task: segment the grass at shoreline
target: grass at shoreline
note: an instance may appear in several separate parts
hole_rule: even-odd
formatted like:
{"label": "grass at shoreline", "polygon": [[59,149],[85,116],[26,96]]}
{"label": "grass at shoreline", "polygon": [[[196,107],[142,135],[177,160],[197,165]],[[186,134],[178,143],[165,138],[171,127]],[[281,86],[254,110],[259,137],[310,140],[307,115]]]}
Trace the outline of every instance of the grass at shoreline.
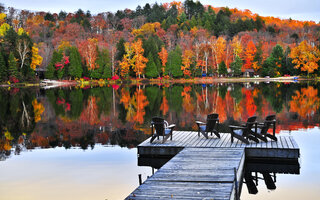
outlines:
{"label": "grass at shoreline", "polygon": [[41,87],[48,86],[59,87],[82,86],[86,86],[97,85],[101,86],[108,85],[118,85],[127,84],[131,85],[148,84],[169,84],[182,83],[180,84],[187,83],[201,84],[222,83],[234,83],[257,82],[284,82],[315,81],[319,81],[320,77],[312,78],[300,77],[296,80],[294,76],[290,77],[265,78],[233,78],[235,77],[230,78],[220,77],[222,78],[212,77],[199,78],[185,79],[136,79],[120,80],[122,79],[116,80],[90,80],[86,81],[72,80],[48,80],[45,83],[44,80],[34,83],[22,83],[10,84],[6,83],[0,84],[0,87],[5,87],[3,88],[10,87],[20,88],[29,87]]}

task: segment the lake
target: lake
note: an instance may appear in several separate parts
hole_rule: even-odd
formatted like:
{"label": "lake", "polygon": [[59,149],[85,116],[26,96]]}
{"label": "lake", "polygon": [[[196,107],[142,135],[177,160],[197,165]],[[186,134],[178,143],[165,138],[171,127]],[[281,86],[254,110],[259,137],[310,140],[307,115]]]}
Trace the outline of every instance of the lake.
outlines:
{"label": "lake", "polygon": [[107,87],[61,88],[47,90],[36,88],[23,89],[11,88],[0,88],[0,123],[2,131],[0,137],[0,199],[10,200],[64,199],[123,199],[139,185],[138,174],[142,174],[142,181],[152,174],[151,167],[137,167],[137,153],[136,146],[150,136],[150,121],[153,116],[163,116],[168,122],[177,124],[176,130],[196,130],[195,120],[205,120],[208,113],[218,113],[220,121],[223,125],[222,132],[228,132],[227,125],[240,123],[255,114],[261,122],[268,114],[276,114],[277,118],[276,134],[281,135],[290,135],[294,137],[301,149],[300,168],[299,174],[276,174],[276,189],[267,189],[262,179],[258,179],[257,195],[249,194],[245,183],[242,188],[241,199],[318,199],[320,195],[320,149],[318,145],[320,141],[319,123],[320,119],[320,98],[319,83],[312,82],[292,83],[259,83],[216,83],[209,85],[183,84],[135,85],[111,85]]}

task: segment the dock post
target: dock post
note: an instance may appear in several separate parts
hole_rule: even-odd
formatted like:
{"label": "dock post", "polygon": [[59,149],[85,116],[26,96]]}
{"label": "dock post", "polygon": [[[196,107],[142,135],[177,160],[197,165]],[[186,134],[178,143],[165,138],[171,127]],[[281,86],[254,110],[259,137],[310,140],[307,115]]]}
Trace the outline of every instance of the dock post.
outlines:
{"label": "dock post", "polygon": [[141,174],[137,175],[139,176],[139,185],[143,184],[142,183],[142,175]]}
{"label": "dock post", "polygon": [[238,193],[238,186],[237,175],[237,171],[235,167],[234,169],[234,177],[235,191],[235,200],[240,200]]}

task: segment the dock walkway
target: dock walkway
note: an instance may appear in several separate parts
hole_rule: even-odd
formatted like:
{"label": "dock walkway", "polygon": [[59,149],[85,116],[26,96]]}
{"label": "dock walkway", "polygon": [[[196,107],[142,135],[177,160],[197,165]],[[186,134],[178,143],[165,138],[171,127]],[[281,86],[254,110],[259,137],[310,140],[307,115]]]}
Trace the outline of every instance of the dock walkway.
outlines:
{"label": "dock walkway", "polygon": [[[216,148],[212,149],[208,148],[185,148],[160,169],[152,176],[146,180],[143,184],[127,197],[128,200],[153,199],[189,199],[204,199],[227,200],[232,199],[238,189],[238,184],[235,183],[235,177],[238,182],[241,178],[241,174],[244,164],[244,148],[230,148],[222,149]],[[235,168],[237,175],[235,175]]]}
{"label": "dock walkway", "polygon": [[213,136],[206,140],[202,135],[198,138],[198,133],[189,131],[175,131],[173,134],[173,140],[169,140],[163,144],[158,139],[151,143],[149,138],[138,146],[138,158],[147,157],[145,158],[169,156],[174,157],[164,165],[126,198],[128,200],[157,199],[199,199],[232,200],[237,199],[240,188],[239,184],[242,180],[244,163],[246,158],[281,159],[292,159],[297,160],[301,154],[298,146],[293,137],[277,136],[278,142],[272,141],[258,143],[252,142],[247,145],[236,139],[234,143],[231,143],[230,134],[222,133],[220,139]]}

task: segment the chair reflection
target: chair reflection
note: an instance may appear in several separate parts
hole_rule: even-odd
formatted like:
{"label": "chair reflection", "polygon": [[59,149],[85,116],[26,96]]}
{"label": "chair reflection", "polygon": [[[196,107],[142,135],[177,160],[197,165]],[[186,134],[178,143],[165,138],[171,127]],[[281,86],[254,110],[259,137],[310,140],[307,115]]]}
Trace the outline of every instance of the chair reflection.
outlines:
{"label": "chair reflection", "polygon": [[274,190],[278,187],[276,187],[277,178],[277,174],[300,174],[300,166],[299,162],[278,163],[273,161],[266,161],[262,162],[260,161],[258,162],[250,161],[245,164],[244,176],[243,179],[244,179],[243,183],[245,183],[247,187],[249,195],[250,194],[256,194],[258,193],[258,189],[259,181],[263,180],[265,185],[268,190]]}

